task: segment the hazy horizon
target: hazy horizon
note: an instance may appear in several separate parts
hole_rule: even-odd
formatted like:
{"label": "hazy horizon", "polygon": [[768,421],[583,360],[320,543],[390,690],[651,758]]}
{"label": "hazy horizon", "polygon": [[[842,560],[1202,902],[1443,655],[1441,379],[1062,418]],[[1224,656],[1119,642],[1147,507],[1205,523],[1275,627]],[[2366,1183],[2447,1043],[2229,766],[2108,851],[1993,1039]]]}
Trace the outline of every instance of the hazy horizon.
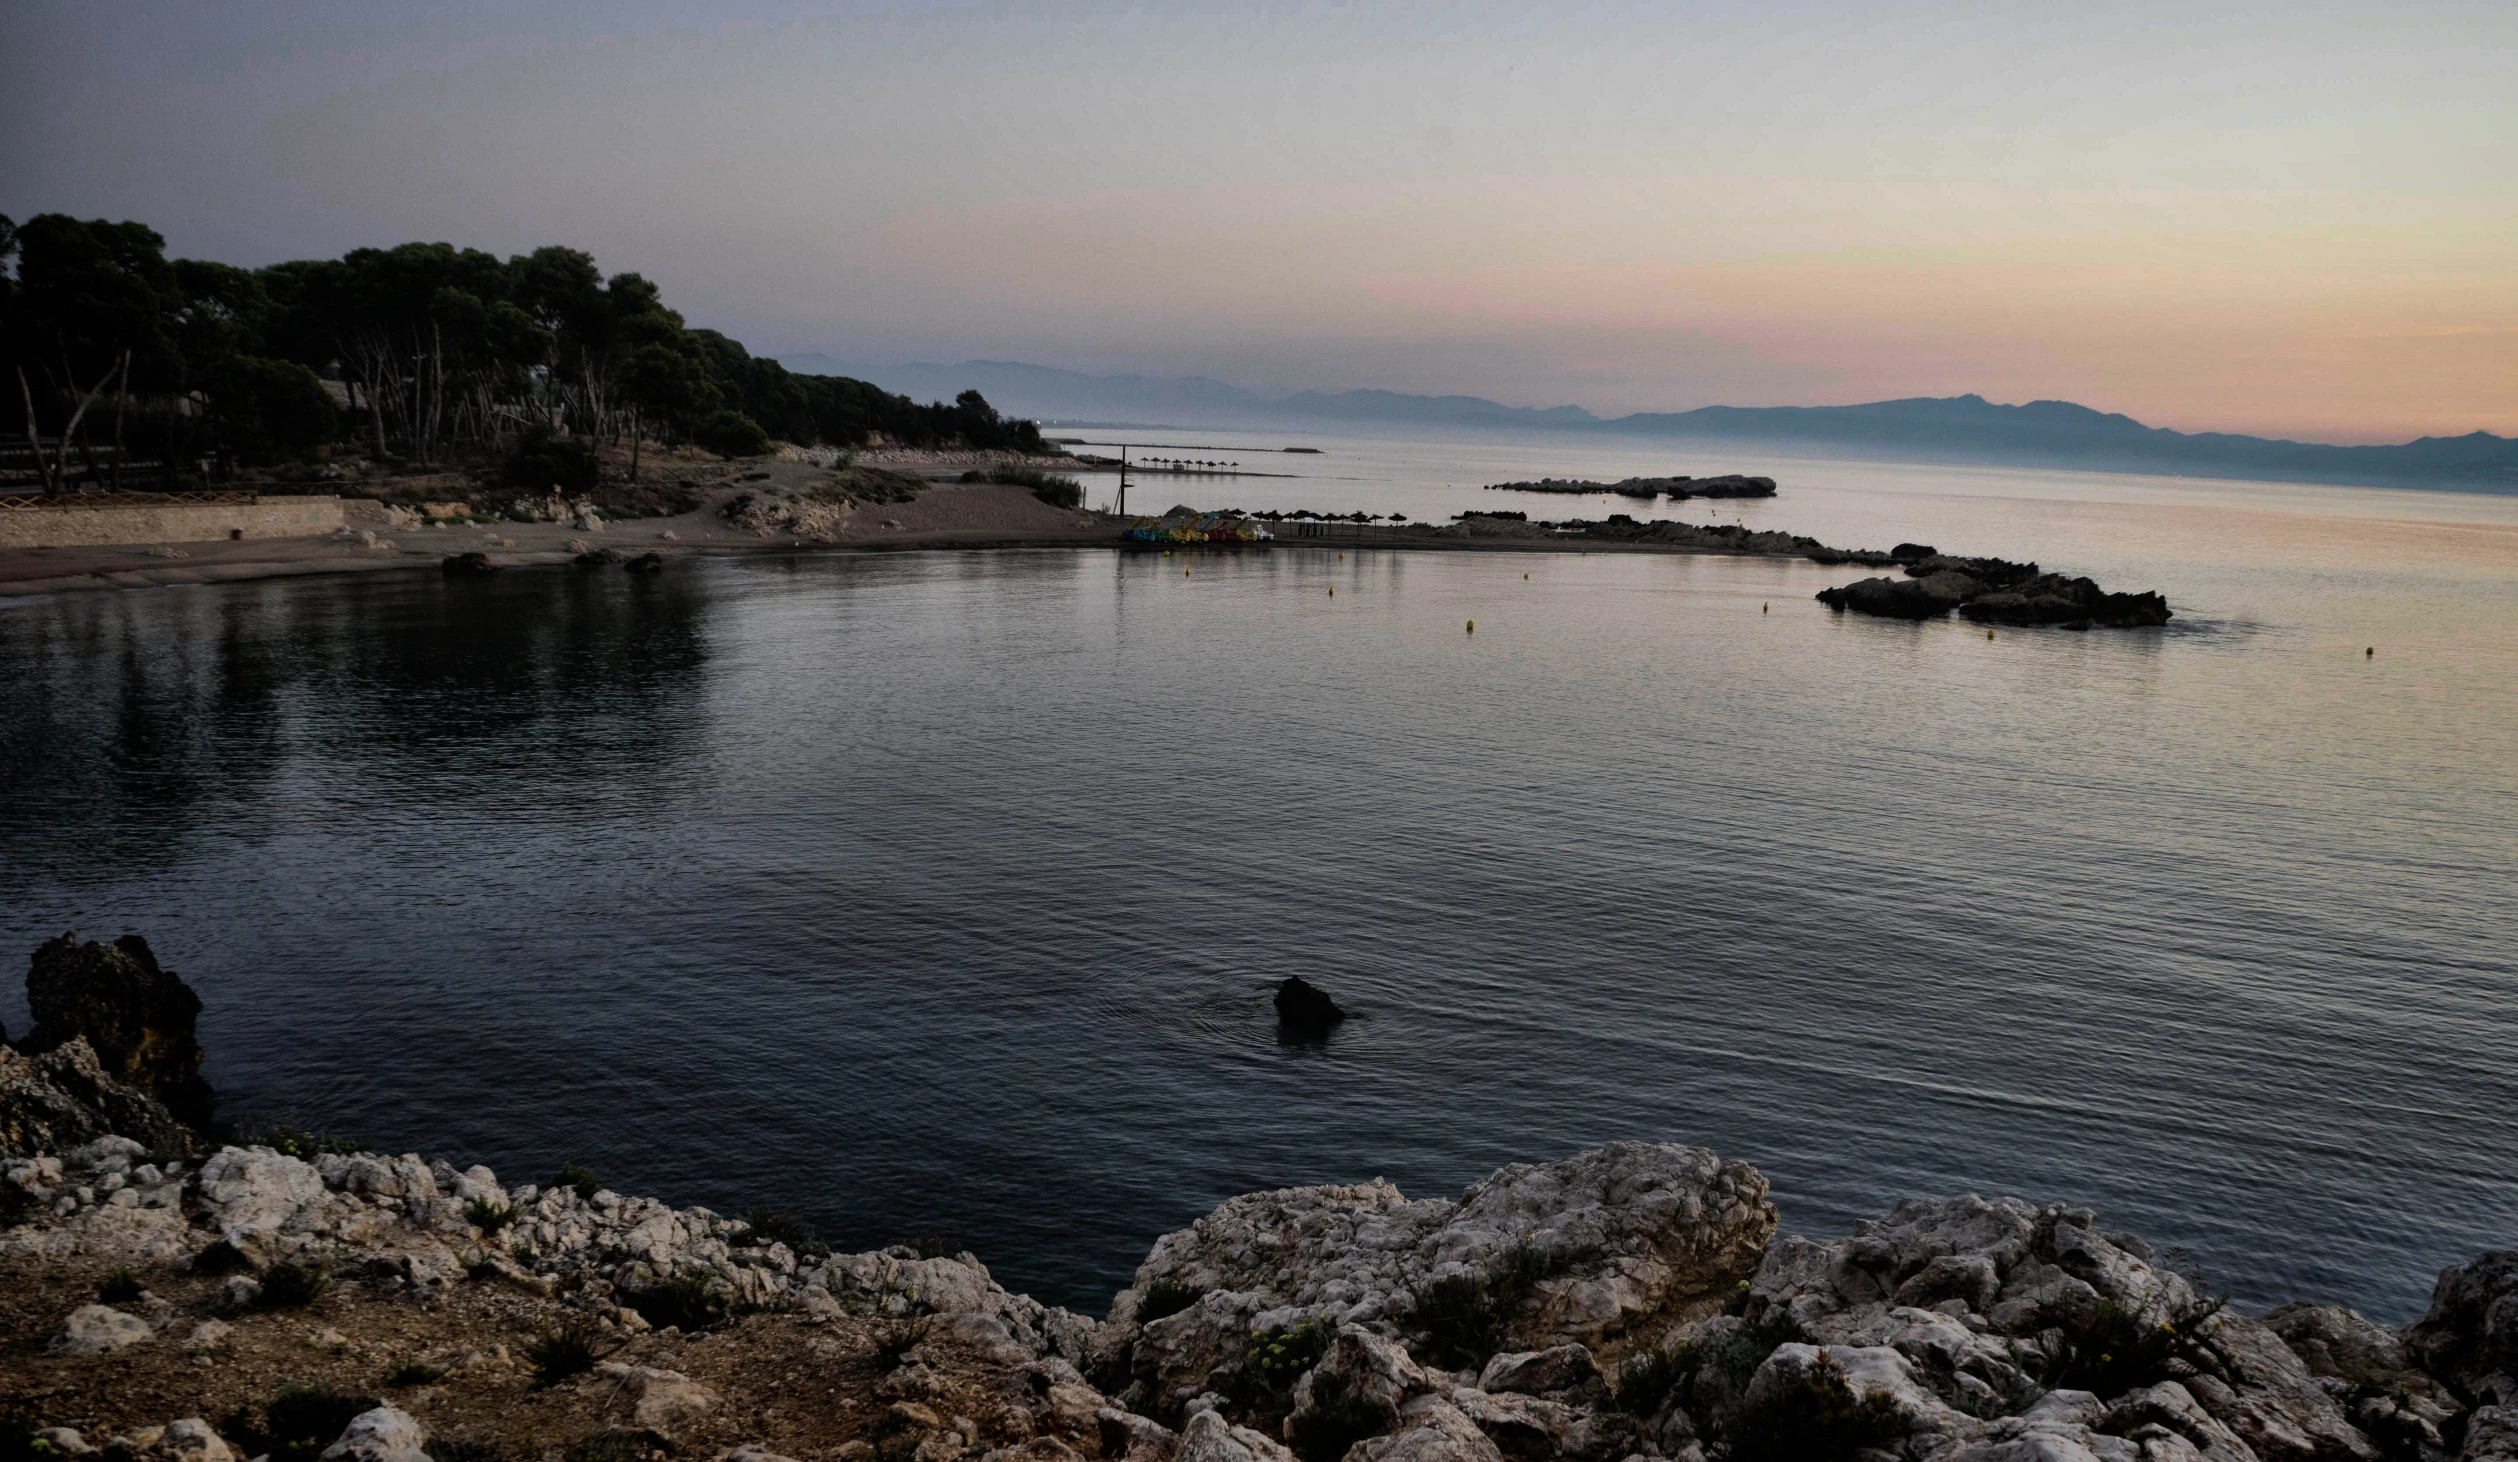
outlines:
{"label": "hazy horizon", "polygon": [[1991,14],[1953,4],[1409,9],[737,4],[713,7],[421,4],[368,13],[296,0],[196,6],[35,2],[16,8],[0,59],[0,212],[137,218],[162,230],[173,252],[252,265],[422,237],[512,253],[561,242],[655,279],[685,315],[766,353],[874,361],[1016,360],[1097,374],[1206,375],[1264,393],[1372,388],[1624,413],[1960,395],[2073,401],[2161,426],[2352,443],[2518,427],[2518,12],[2495,5],[2335,6],[2269,19],[2138,4],[2070,14]]}

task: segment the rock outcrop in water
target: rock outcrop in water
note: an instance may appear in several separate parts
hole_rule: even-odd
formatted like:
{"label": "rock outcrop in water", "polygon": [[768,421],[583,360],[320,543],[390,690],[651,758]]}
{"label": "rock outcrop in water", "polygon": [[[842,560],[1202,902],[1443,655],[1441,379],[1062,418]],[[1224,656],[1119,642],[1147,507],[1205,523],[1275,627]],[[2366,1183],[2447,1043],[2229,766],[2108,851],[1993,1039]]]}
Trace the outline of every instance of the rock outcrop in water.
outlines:
{"label": "rock outcrop in water", "polygon": [[160,967],[145,939],[129,934],[111,944],[79,941],[72,932],[40,945],[31,958],[25,988],[34,1025],[17,1046],[22,1054],[34,1057],[82,1041],[90,1055],[49,1065],[56,1078],[86,1091],[98,1080],[132,1089],[159,1102],[174,1119],[196,1128],[207,1126],[214,1096],[201,1074],[203,1055],[194,1031],[202,1002],[177,975]]}
{"label": "rock outcrop in water", "polygon": [[2157,593],[2107,593],[2091,580],[2040,572],[2038,564],[1940,555],[1923,546],[1906,544],[1891,554],[1909,576],[1903,579],[1880,577],[1818,592],[1817,599],[1833,608],[1886,617],[1921,619],[1942,617],[1954,610],[1971,621],[2006,625],[2056,625],[2072,628],[2157,626],[2173,617],[2163,597]]}
{"label": "rock outcrop in water", "polygon": [[1290,976],[1276,986],[1272,999],[1281,1027],[1298,1035],[1314,1037],[1324,1035],[1347,1018],[1347,1012],[1326,992],[1297,976]]}
{"label": "rock outcrop in water", "polygon": [[1568,495],[1612,494],[1649,500],[1665,495],[1675,499],[1708,498],[1730,499],[1775,497],[1778,484],[1770,477],[1727,474],[1704,478],[1681,476],[1628,478],[1613,484],[1582,480],[1546,479],[1488,485],[1485,490]]}

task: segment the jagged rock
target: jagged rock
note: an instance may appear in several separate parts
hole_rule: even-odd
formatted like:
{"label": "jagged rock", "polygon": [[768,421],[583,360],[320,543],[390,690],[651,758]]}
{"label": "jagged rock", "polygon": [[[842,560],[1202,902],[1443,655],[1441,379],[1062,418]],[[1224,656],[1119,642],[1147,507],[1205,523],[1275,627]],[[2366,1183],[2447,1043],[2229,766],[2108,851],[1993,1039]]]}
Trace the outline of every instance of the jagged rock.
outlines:
{"label": "jagged rock", "polygon": [[1570,1344],[1539,1351],[1498,1354],[1489,1360],[1480,1375],[1477,1388],[1488,1392],[1515,1392],[1535,1395],[1590,1390],[1602,1382],[1602,1374],[1590,1350],[1578,1344]]}
{"label": "jagged rock", "polygon": [[205,1161],[198,1178],[198,1196],[213,1226],[235,1244],[240,1233],[273,1233],[290,1225],[325,1200],[326,1188],[318,1168],[270,1149],[226,1146]]}
{"label": "jagged rock", "polygon": [[1400,1344],[1357,1326],[1342,1326],[1315,1364],[1298,1379],[1293,1390],[1292,1426],[1321,1408],[1336,1403],[1358,1403],[1382,1414],[1384,1428],[1397,1425],[1400,1408],[1408,1401],[1438,1388]]}
{"label": "jagged rock", "polygon": [[96,1454],[100,1449],[87,1441],[82,1433],[76,1429],[64,1427],[53,1427],[39,1430],[35,1434],[36,1439],[49,1445],[62,1454],[75,1457]]}
{"label": "jagged rock", "polygon": [[429,1462],[425,1449],[428,1433],[419,1421],[393,1406],[379,1406],[354,1418],[335,1442],[320,1454],[319,1462]]}
{"label": "jagged rock", "polygon": [[[1813,1340],[1830,1344],[1890,1347],[1940,1386],[2002,1397],[2021,1394],[2032,1382],[2013,1357],[2043,1365],[2050,1337],[2091,1321],[2108,1303],[2149,1323],[2197,1319],[2198,1355],[2211,1369],[2182,1379],[2196,1403],[2264,1461],[2376,1457],[2375,1451],[2282,1339],[2258,1322],[2224,1314],[2202,1323],[2203,1304],[2183,1276],[2154,1267],[2136,1240],[2101,1233],[2088,1210],[1967,1197],[1902,1202],[1884,1219],[1857,1224],[1853,1237],[1822,1245],[1795,1236],[1773,1246],[1751,1287],[1752,1303],[1779,1308]],[[1936,1292],[1955,1284],[1972,1292],[1952,1298],[1957,1315],[1897,1304],[1901,1296]],[[2001,1281],[1988,1310],[1974,1306],[1985,1297],[1982,1271],[1950,1260],[1982,1260]]]}
{"label": "jagged rock", "polygon": [[1404,1429],[1359,1443],[1347,1453],[1349,1462],[1502,1462],[1502,1453],[1486,1433],[1448,1397],[1428,1396],[1415,1400],[1403,1412]]}
{"label": "jagged rock", "polygon": [[2423,1368],[2481,1406],[2518,1407],[2518,1250],[2497,1250],[2442,1271],[2426,1314],[2403,1331],[2403,1348]]}
{"label": "jagged rock", "polygon": [[2039,567],[2035,562],[2022,563],[1987,557],[1965,557],[1928,553],[1918,558],[1900,561],[1906,573],[1911,577],[1922,578],[1941,573],[1956,573],[1995,589],[2009,588],[2039,577]]}
{"label": "jagged rock", "polygon": [[236,1462],[235,1453],[202,1418],[185,1418],[168,1423],[157,1446],[171,1458],[187,1462]]}
{"label": "jagged rock", "polygon": [[2458,1462],[2518,1462],[2518,1406],[2491,1406],[2477,1409],[2468,1419],[2465,1441]]}
{"label": "jagged rock", "polygon": [[1448,1399],[1487,1436],[1503,1456],[1523,1462],[1543,1462],[1552,1458],[1575,1462],[1606,1462],[1632,1454],[1643,1439],[1637,1420],[1618,1412],[1601,1410],[1553,1399],[1510,1392],[1493,1393],[1474,1387],[1455,1387],[1448,1392]]}
{"label": "jagged rock", "polygon": [[682,1372],[606,1361],[596,1367],[597,1384],[608,1382],[631,1401],[634,1424],[668,1436],[701,1418],[720,1401],[716,1393]]}
{"label": "jagged rock", "polygon": [[1849,585],[1819,591],[1815,598],[1832,609],[1893,618],[1922,619],[1942,617],[1967,600],[1986,591],[1985,583],[1960,572],[1947,571],[1916,579],[1870,578]]}
{"label": "jagged rock", "polygon": [[441,560],[441,571],[449,577],[477,577],[490,575],[498,571],[500,566],[492,562],[485,552],[471,551],[444,556]]}
{"label": "jagged rock", "polygon": [[213,1095],[200,1073],[203,1054],[194,1035],[201,1003],[198,997],[175,973],[160,968],[144,937],[127,934],[110,945],[95,940],[81,944],[72,932],[40,945],[31,958],[26,986],[34,1026],[20,1048],[35,1055],[84,1038],[106,1076],[154,1095],[178,1121],[197,1129],[208,1125]]}
{"label": "jagged rock", "polygon": [[48,1349],[58,1354],[81,1355],[107,1354],[153,1338],[154,1332],[146,1321],[101,1304],[88,1304],[75,1309],[65,1320],[63,1327],[48,1344]]}
{"label": "jagged rock", "polygon": [[1322,1035],[1347,1018],[1347,1013],[1324,991],[1297,976],[1291,976],[1279,983],[1274,992],[1273,1003],[1281,1025],[1287,1030],[1306,1035]]}
{"label": "jagged rock", "polygon": [[1114,1407],[1105,1406],[1096,1412],[1101,1456],[1114,1462],[1173,1462],[1180,1445],[1180,1434],[1151,1419]]}
{"label": "jagged rock", "polygon": [[[1241,1364],[1255,1330],[1291,1327],[1307,1318],[1415,1333],[1419,1296],[1447,1284],[1495,1280],[1527,1259],[1547,1277],[1524,1277],[1503,1328],[1501,1348],[1538,1349],[1570,1342],[1614,1347],[1715,1307],[1755,1264],[1776,1222],[1761,1174],[1701,1149],[1631,1141],[1596,1149],[1558,1163],[1507,1167],[1467,1190],[1459,1202],[1409,1201],[1388,1182],[1282,1190],[1234,1198],[1187,1229],[1164,1236],[1117,1299],[1101,1337],[1108,1384],[1129,1381],[1131,1407],[1163,1414]],[[1182,1284],[1203,1294],[1198,1303],[1177,1314],[1139,1325],[1138,1306],[1155,1283]]]}
{"label": "jagged rock", "polygon": [[2396,1334],[2341,1306],[2294,1303],[2269,1312],[2262,1320],[2321,1382],[2341,1383],[2343,1407],[2352,1423],[2389,1455],[2418,1455],[2423,1447],[2445,1456],[2461,1405],[2446,1387],[2411,1362]]}
{"label": "jagged rock", "polygon": [[1975,597],[1959,607],[1960,616],[1973,622],[2018,625],[2098,626],[2120,628],[2162,625],[2174,617],[2159,593],[2108,593],[2090,579],[2048,573]]}
{"label": "jagged rock", "polygon": [[1174,1462],[1294,1462],[1292,1451],[1256,1430],[1231,1425],[1218,1411],[1202,1410],[1188,1417],[1180,1436]]}
{"label": "jagged rock", "polygon": [[2182,1438],[2206,1462],[2248,1462],[2256,1456],[2252,1449],[2200,1405],[2187,1387],[2171,1379],[2118,1397],[2108,1410],[2104,1423],[2111,1432],[2137,1439],[2151,1429],[2163,1430]]}
{"label": "jagged rock", "polygon": [[149,1149],[171,1153],[190,1152],[194,1134],[149,1092],[113,1079],[84,1038],[74,1036],[61,1045],[36,1055],[0,1045],[0,1157],[26,1157],[45,1152],[62,1152],[104,1136],[118,1134],[145,1144]]}

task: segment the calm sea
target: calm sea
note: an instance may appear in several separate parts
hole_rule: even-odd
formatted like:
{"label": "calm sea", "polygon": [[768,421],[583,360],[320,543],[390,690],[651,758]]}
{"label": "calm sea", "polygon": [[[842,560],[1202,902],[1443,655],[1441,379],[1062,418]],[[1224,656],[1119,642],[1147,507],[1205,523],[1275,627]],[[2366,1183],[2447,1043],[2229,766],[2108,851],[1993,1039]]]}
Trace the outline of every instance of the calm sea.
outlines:
{"label": "calm sea", "polygon": [[[1679,509],[1871,547],[1914,538],[2165,590],[2179,616],[2164,632],[1984,631],[1833,617],[1810,595],[1851,575],[1802,563],[1594,555],[956,553],[684,561],[657,579],[563,570],[285,582],[59,598],[0,607],[0,948],[139,931],[202,992],[210,1075],[233,1106],[535,1179],[575,1159],[618,1188],[720,1207],[787,1204],[846,1246],[949,1235],[1043,1298],[1098,1313],[1156,1235],[1250,1188],[1385,1175],[1413,1194],[1447,1194],[1496,1166],[1629,1136],[1700,1142],[1767,1171],[1790,1229],[1826,1237],[1908,1195],[1968,1190],[2089,1203],[2255,1305],[2313,1296],[2396,1321],[2418,1312],[2437,1268],[2518,1234],[2518,499],[1688,453],[1540,438],[1279,438],[1132,432],[1193,447],[1323,446],[1271,464],[1303,477],[1136,486],[1130,504],[1606,513],[1630,506],[1478,494],[1477,482],[1554,473],[1771,471],[1775,502]],[[1288,973],[1325,985],[1360,1014],[1322,1046],[1280,1041],[1266,991]]]}

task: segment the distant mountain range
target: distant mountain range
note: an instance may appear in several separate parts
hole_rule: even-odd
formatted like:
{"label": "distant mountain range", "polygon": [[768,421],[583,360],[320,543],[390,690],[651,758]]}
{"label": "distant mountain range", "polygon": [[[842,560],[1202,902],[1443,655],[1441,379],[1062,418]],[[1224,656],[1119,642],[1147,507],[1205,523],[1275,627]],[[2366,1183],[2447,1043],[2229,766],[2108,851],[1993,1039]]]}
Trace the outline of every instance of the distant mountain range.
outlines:
{"label": "distant mountain range", "polygon": [[2182,433],[2060,400],[2005,406],[1974,395],[1817,407],[1715,407],[1603,419],[1579,407],[1520,408],[1470,396],[1425,396],[1369,390],[1270,397],[1204,377],[1101,376],[1010,362],[974,361],[956,365],[866,365],[807,354],[778,357],[788,369],[802,373],[854,376],[921,399],[946,399],[974,387],[1009,414],[1097,425],[1215,426],[1338,422],[1553,429],[1677,438],[1716,438],[1826,453],[2252,479],[2518,493],[2518,440],[2482,432],[2381,446],[2341,446],[2220,433]]}

